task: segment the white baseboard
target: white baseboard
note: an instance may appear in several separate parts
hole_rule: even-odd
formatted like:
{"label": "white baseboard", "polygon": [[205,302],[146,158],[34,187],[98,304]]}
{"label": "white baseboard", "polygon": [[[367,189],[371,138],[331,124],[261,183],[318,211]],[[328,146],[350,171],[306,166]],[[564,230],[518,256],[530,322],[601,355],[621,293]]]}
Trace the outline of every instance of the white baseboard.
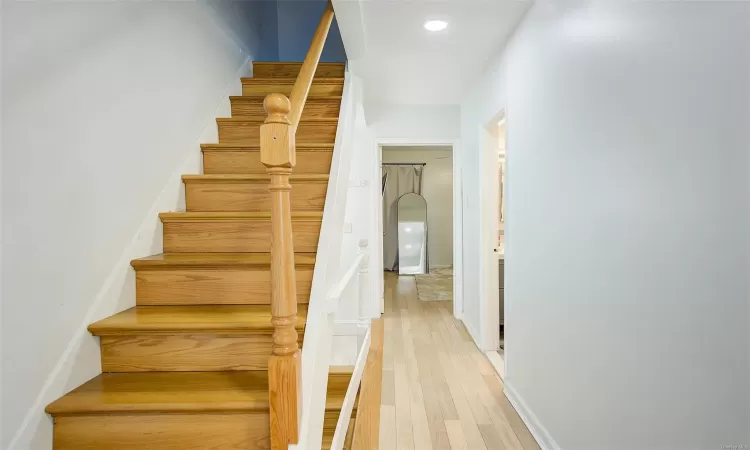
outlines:
{"label": "white baseboard", "polygon": [[514,408],[537,442],[542,450],[559,450],[560,448],[548,431],[541,423],[535,414],[531,411],[526,403],[506,380],[504,386],[504,394]]}
{"label": "white baseboard", "polygon": [[218,141],[218,132],[215,117],[227,117],[231,110],[229,96],[241,93],[241,77],[247,76],[251,71],[248,57],[238,70],[233,83],[227,89],[220,100],[187,158],[176,168],[155,200],[132,239],[122,253],[91,303],[78,328],[54,366],[6,450],[50,448],[52,425],[51,419],[43,412],[45,406],[84,382],[101,373],[100,352],[97,340],[88,333],[87,328],[91,323],[131,307],[135,305],[135,274],[130,265],[131,260],[162,252],[163,244],[162,224],[158,219],[159,212],[185,210],[185,199],[181,176],[185,173],[201,173],[201,160],[200,143]]}
{"label": "white baseboard", "polygon": [[505,364],[504,357],[500,355],[499,351],[485,351],[484,353],[500,378],[503,382],[505,378]]}
{"label": "white baseboard", "polygon": [[460,319],[466,328],[469,333],[470,336],[477,347],[478,348],[483,351],[480,339],[479,338],[481,335],[475,330],[471,327],[469,323]]}

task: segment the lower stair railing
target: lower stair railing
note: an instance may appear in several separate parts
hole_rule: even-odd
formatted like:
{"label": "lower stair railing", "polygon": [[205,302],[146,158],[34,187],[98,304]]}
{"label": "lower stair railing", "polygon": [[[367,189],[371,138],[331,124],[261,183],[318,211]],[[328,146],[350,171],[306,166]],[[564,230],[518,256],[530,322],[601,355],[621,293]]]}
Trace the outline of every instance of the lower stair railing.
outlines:
{"label": "lower stair railing", "polygon": [[[338,128],[335,142],[322,223],[314,272],[302,353],[302,412],[298,444],[289,447],[296,450],[316,450],[321,448],[322,444],[328,378],[331,355],[333,316],[341,302],[359,302],[367,271],[367,240],[360,241],[360,252],[353,262],[342,267],[341,257],[347,194],[351,161],[354,151],[355,105],[352,78],[347,76],[345,80]],[[343,415],[342,420],[348,423],[354,399],[347,395],[349,416]],[[334,443],[341,442],[339,427]],[[354,381],[358,387],[358,377],[353,376],[349,391]],[[340,273],[345,267],[347,272],[341,278]],[[347,410],[347,400],[343,407]]]}
{"label": "lower stair railing", "polygon": [[[264,103],[268,116],[261,128],[260,143],[261,160],[271,178],[269,189],[272,197],[271,288],[271,308],[273,331],[272,353],[268,365],[270,440],[272,450],[319,450],[322,446],[323,432],[332,340],[333,316],[342,302],[356,302],[361,330],[365,337],[338,419],[331,446],[332,450],[341,450],[346,446],[351,417],[365,368],[378,363],[370,349],[373,334],[370,321],[367,317],[365,282],[368,270],[367,240],[360,240],[358,256],[350,263],[341,261],[345,213],[351,161],[354,150],[354,134],[357,109],[352,78],[346,73],[331,166],[305,328],[304,347],[300,352],[295,324],[297,319],[297,303],[291,214],[290,177],[296,161],[295,136],[334,14],[332,5],[329,0],[289,98],[281,94],[268,94]],[[360,424],[358,412],[353,439],[353,448],[360,450],[377,450],[377,441],[367,437],[378,434]],[[378,405],[380,397],[379,374],[378,381],[370,384]],[[375,329],[382,343],[382,322],[378,321]],[[343,267],[347,271],[340,277]]]}

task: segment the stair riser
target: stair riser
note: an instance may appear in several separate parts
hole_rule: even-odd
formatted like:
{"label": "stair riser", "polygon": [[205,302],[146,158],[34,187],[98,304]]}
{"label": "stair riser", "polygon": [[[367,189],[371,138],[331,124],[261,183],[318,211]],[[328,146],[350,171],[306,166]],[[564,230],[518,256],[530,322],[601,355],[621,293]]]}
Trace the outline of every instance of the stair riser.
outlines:
{"label": "stair riser", "polygon": [[[338,118],[340,110],[340,100],[327,100],[310,98],[304,106],[302,116],[302,120],[313,118]],[[231,105],[232,117],[266,118],[268,114],[265,110],[263,104],[263,99],[260,97],[256,98],[246,97],[231,98]]]}
{"label": "stair riser", "polygon": [[[244,122],[238,122],[218,121],[219,142],[226,144],[244,144],[256,146],[260,144],[260,130],[261,122],[252,121]],[[307,122],[301,121],[297,129],[295,137],[297,143],[311,143],[309,144],[334,142],[337,128],[337,121],[323,122]]]}
{"label": "stair riser", "polygon": [[[279,93],[290,96],[293,84],[291,83],[257,82],[259,83],[243,83],[243,96],[264,96],[273,93]],[[310,88],[309,96],[341,96],[343,92],[343,82],[323,82],[315,80],[312,84]]]}
{"label": "stair riser", "polygon": [[[266,253],[270,252],[271,230],[271,220],[263,220],[243,221],[239,220],[221,221],[216,221],[170,222],[164,223],[164,252],[169,253],[181,253],[188,252],[192,253],[211,252],[219,253],[234,252],[243,252]],[[301,253],[313,253],[317,252],[317,246],[321,224],[320,220],[312,221],[292,221],[294,236],[294,251]]]}
{"label": "stair riser", "polygon": [[[190,181],[186,184],[186,198],[187,212],[271,212],[271,197],[268,186],[269,182],[218,182]],[[293,211],[323,211],[327,186],[327,181],[301,181],[296,183],[292,179],[291,206]]]}
{"label": "stair riser", "polygon": [[268,450],[270,446],[270,430],[268,412],[248,412],[244,413],[157,414],[80,415],[56,417],[54,429],[54,450],[207,450]]}
{"label": "stair riser", "polygon": [[[268,78],[276,77],[285,78],[297,78],[301,67],[301,63],[285,63],[284,62],[271,64],[253,64],[253,77]],[[342,64],[332,65],[320,63],[316,69],[315,77],[330,77],[343,78],[345,73],[345,66]]]}
{"label": "stair riser", "polygon": [[[203,166],[205,174],[266,174],[266,169],[260,161],[260,151],[212,151],[208,150],[203,152]],[[330,173],[332,151],[302,151],[297,148],[297,162],[293,170],[294,174],[325,174]]]}
{"label": "stair riser", "polygon": [[[101,336],[102,372],[190,372],[213,371],[267,370],[272,343],[271,335],[248,335],[180,334],[176,335],[147,335]],[[302,340],[302,332],[297,339]]]}
{"label": "stair riser", "polygon": [[[136,270],[136,303],[140,306],[173,305],[195,305],[270,304],[270,269],[248,269],[228,267],[226,268],[184,268],[145,270]],[[312,281],[313,267],[305,267],[296,269],[297,303],[308,303]]]}
{"label": "stair riser", "polygon": [[[321,444],[321,450],[330,450],[331,448],[333,437],[337,423],[335,421],[330,429],[324,426],[323,437]],[[353,434],[355,426],[355,418],[349,420],[349,422],[345,439],[342,449],[345,450],[352,450],[353,438]],[[328,420],[326,415],[326,420]]]}

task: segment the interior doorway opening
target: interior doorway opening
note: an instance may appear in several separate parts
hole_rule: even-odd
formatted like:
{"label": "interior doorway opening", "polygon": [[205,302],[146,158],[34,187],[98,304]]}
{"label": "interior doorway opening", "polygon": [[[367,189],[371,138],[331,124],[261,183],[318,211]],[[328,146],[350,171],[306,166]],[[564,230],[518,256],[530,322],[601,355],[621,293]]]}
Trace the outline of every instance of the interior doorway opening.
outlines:
{"label": "interior doorway opening", "polygon": [[502,379],[505,374],[505,325],[506,321],[505,306],[505,241],[506,234],[505,219],[507,159],[506,130],[506,114],[502,110],[488,122],[482,131],[484,137],[483,154],[484,169],[483,178],[484,198],[482,206],[483,215],[482,234],[483,247],[482,288],[482,309],[486,312],[484,320],[487,355]]}
{"label": "interior doorway opening", "polygon": [[454,256],[454,149],[452,145],[402,145],[381,145],[382,194],[383,258],[384,271],[412,278],[416,286],[418,300],[453,302],[455,289]]}

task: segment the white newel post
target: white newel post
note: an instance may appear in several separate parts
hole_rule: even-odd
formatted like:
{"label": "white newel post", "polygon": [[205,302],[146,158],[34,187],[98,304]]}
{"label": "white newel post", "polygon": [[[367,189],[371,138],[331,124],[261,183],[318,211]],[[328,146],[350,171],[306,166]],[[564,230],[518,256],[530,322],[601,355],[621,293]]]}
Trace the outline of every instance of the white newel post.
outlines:
{"label": "white newel post", "polygon": [[360,327],[368,328],[370,320],[368,300],[369,300],[367,281],[369,269],[368,240],[366,239],[360,239],[358,244],[359,248],[359,253],[362,257],[358,273],[358,306],[358,321]]}

